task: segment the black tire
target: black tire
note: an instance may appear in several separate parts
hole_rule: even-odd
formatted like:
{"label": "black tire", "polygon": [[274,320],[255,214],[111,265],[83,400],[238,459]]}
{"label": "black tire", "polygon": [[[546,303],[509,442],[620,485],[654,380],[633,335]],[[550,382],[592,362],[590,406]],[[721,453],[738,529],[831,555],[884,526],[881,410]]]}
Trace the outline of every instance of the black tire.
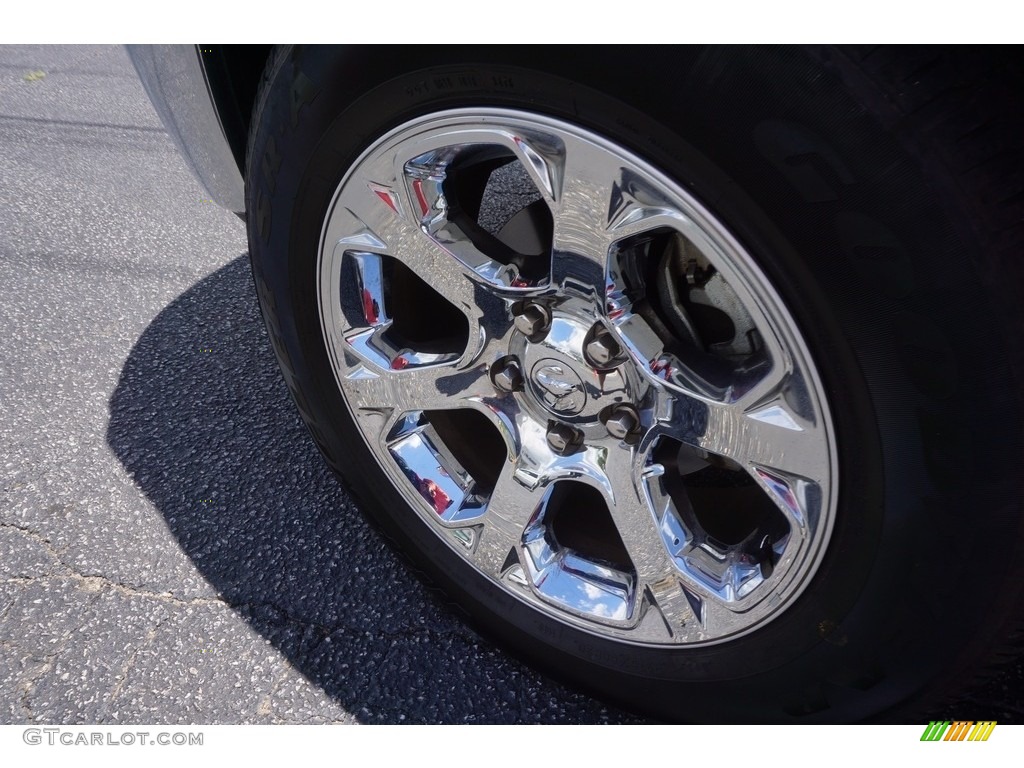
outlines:
{"label": "black tire", "polygon": [[[350,486],[382,531],[486,633],[542,668],[633,709],[671,720],[718,722],[846,722],[874,718],[904,721],[960,688],[1005,645],[1019,624],[1024,572],[1024,521],[1020,467],[1024,465],[1024,275],[1021,78],[1018,62],[971,51],[924,50],[678,49],[613,54],[602,50],[490,49],[371,50],[300,47],[281,50],[269,66],[258,98],[249,145],[246,196],[251,260],[266,327],[294,400],[326,460]],[[840,497],[829,549],[811,584],[793,606],[759,630],[719,645],[667,650],[621,644],[559,624],[481,577],[414,516],[366,448],[335,383],[316,305],[316,268],[322,225],[338,183],[361,152],[377,138],[409,119],[451,107],[514,107],[560,118],[618,142],[675,179],[713,211],[757,259],[796,319],[821,370],[838,437]]]}

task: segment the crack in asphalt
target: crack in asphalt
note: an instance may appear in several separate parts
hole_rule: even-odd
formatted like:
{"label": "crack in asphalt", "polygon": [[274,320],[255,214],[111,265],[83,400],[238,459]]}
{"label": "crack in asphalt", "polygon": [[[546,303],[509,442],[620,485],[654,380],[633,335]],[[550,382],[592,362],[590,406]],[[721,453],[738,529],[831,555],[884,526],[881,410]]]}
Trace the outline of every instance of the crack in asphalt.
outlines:
{"label": "crack in asphalt", "polygon": [[101,574],[83,573],[63,559],[62,555],[44,535],[26,526],[0,520],[0,527],[14,530],[41,545],[63,570],[61,574],[41,574],[30,577],[15,577],[7,579],[5,583],[39,583],[58,576],[69,578],[86,592],[95,593],[107,587],[116,592],[131,597],[141,597],[181,606],[210,605],[232,607],[229,602],[220,597],[181,598],[169,592],[161,593],[143,589],[138,586],[115,580]]}
{"label": "crack in asphalt", "polygon": [[[130,598],[142,598],[185,607],[194,606],[211,606],[227,608],[235,612],[248,614],[256,621],[278,627],[289,625],[313,632],[312,643],[308,650],[314,651],[331,637],[347,634],[365,634],[366,628],[342,622],[331,626],[296,615],[272,601],[233,601],[220,596],[210,597],[182,598],[168,592],[161,593],[143,589],[137,586],[116,580],[101,574],[83,573],[67,563],[48,538],[29,527],[0,520],[0,528],[10,528],[40,544],[62,569],[61,573],[9,578],[2,583],[27,585],[35,583],[46,583],[55,578],[68,578],[87,593],[97,593],[106,588]],[[441,630],[427,626],[404,626],[395,629],[379,628],[375,634],[386,639],[400,639],[424,635],[430,638],[469,634],[459,626]],[[13,601],[5,608],[5,615],[13,605]]]}
{"label": "crack in asphalt", "polygon": [[117,681],[110,689],[107,700],[99,714],[98,719],[104,718],[109,714],[121,692],[130,672],[141,652],[147,648],[156,637],[159,629],[166,622],[167,618],[157,621],[155,625],[150,628],[142,642],[129,654],[122,666],[120,673],[117,677]]}
{"label": "crack in asphalt", "polygon": [[30,527],[13,522],[0,520],[0,528],[9,528],[20,532],[40,541],[45,544],[49,545],[52,543],[41,534]]}
{"label": "crack in asphalt", "polygon": [[[56,662],[69,646],[72,638],[81,630],[83,625],[79,625],[65,631],[60,639],[58,646],[48,653],[43,655],[43,661],[31,672],[19,681],[20,696],[19,700],[22,708],[34,721],[34,714],[29,699],[35,687],[53,668]],[[40,579],[28,578],[30,579],[10,579],[7,583],[14,581],[34,583]],[[18,647],[11,643],[3,643],[10,647]],[[96,601],[92,600],[87,604],[88,608]],[[12,600],[8,610],[13,606],[16,600]]]}
{"label": "crack in asphalt", "polygon": [[[222,607],[247,616],[258,623],[275,627],[291,627],[301,634],[300,642],[305,641],[307,654],[314,654],[333,638],[340,640],[347,637],[367,635],[367,628],[346,623],[326,624],[297,615],[271,601],[234,601],[221,597],[180,598],[170,593],[159,593],[115,580],[101,574],[83,573],[66,562],[61,553],[45,535],[27,526],[0,520],[0,528],[9,528],[40,544],[60,568],[60,573],[41,574],[28,577],[12,577],[2,583],[24,585],[46,583],[59,578],[68,579],[85,592],[95,594],[107,589],[130,598],[141,598],[181,607],[204,606]],[[373,664],[373,669],[380,669],[388,662],[398,641],[419,636],[436,641],[449,636],[469,635],[462,627],[454,627],[441,630],[424,624],[391,629],[379,627],[372,633],[382,641],[391,641],[382,657]],[[125,684],[128,674],[140,655],[155,639],[164,619],[149,629],[145,637],[126,659],[101,713],[101,717],[109,713]],[[60,649],[45,657],[51,661],[39,668],[22,695],[23,706],[35,684],[49,672],[68,641],[65,637]],[[269,714],[273,696],[288,674],[284,671],[275,682],[270,693],[260,702],[260,711]],[[5,607],[4,616],[15,605],[13,600]]]}
{"label": "crack in asphalt", "polygon": [[56,651],[47,655],[33,673],[22,679],[19,685],[20,691],[20,704],[30,720],[34,721],[35,718],[29,698],[36,684],[52,669],[60,651]]}
{"label": "crack in asphalt", "polygon": [[[270,689],[261,699],[256,710],[258,715],[266,717],[270,716],[272,711],[272,703],[280,685],[287,679],[289,671],[287,667],[275,676]],[[275,723],[277,718],[272,718]]]}

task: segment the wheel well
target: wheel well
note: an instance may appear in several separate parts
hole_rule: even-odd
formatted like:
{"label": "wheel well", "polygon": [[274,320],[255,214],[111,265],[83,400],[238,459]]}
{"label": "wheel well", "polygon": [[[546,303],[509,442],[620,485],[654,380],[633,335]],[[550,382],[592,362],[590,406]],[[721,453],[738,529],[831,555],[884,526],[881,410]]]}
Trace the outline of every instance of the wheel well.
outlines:
{"label": "wheel well", "polygon": [[199,46],[209,85],[224,131],[239,169],[244,173],[246,148],[251,117],[260,79],[272,50],[273,45],[220,45],[206,44]]}

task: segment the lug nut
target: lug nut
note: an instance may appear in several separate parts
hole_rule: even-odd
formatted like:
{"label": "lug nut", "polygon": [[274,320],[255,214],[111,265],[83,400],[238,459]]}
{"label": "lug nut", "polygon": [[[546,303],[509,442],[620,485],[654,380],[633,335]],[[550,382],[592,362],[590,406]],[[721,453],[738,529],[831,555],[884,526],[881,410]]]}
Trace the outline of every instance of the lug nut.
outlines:
{"label": "lug nut", "polygon": [[587,343],[584,352],[589,363],[598,368],[607,368],[620,353],[620,347],[613,337],[601,327],[596,333],[593,339]]}
{"label": "lug nut", "polygon": [[639,420],[638,415],[635,410],[627,406],[619,406],[611,413],[605,422],[606,429],[611,436],[621,440],[626,439],[636,431],[639,425]]}
{"label": "lug nut", "polygon": [[550,323],[550,311],[541,304],[532,303],[525,306],[514,320],[515,327],[523,334],[528,337],[533,337],[546,331]]}
{"label": "lug nut", "polygon": [[518,364],[514,361],[510,360],[494,372],[492,378],[494,384],[496,388],[502,391],[509,392],[521,390],[523,385],[523,378]]}
{"label": "lug nut", "polygon": [[576,446],[579,441],[579,436],[576,430],[566,424],[558,423],[554,423],[549,426],[547,433],[547,441],[550,447],[555,453],[562,454],[569,453]]}

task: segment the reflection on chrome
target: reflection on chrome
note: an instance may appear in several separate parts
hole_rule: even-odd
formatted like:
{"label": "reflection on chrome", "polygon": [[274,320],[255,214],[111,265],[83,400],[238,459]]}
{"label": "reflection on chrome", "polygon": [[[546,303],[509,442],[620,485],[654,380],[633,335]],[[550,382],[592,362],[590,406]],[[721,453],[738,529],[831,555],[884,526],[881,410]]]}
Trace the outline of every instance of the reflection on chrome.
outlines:
{"label": "reflection on chrome", "polygon": [[[788,608],[819,568],[834,524],[838,460],[824,389],[798,327],[751,254],[689,192],[629,151],[575,125],[519,110],[481,109],[449,111],[410,120],[369,149],[338,188],[321,242],[319,296],[324,338],[342,395],[370,451],[415,515],[482,576],[551,618],[614,640],[665,647],[718,643],[752,631]],[[466,212],[479,202],[489,170],[517,160],[532,184],[529,207],[543,216],[516,250]],[[439,295],[442,307],[465,315],[469,335],[457,354],[445,336],[419,346],[401,339],[395,329],[426,327],[428,318],[404,311],[414,300],[389,307],[395,261]],[[601,497],[613,547],[577,536],[577,526],[592,535],[596,517],[562,517],[562,498],[549,508],[557,487],[584,486]],[[497,442],[482,473],[479,428],[452,432],[451,410],[474,410]],[[734,473],[745,494],[721,506],[701,494],[715,472]],[[631,441],[619,440],[606,422],[621,409],[635,415]],[[514,320],[533,304],[544,308],[544,323],[534,329]],[[750,531],[719,527],[732,509],[750,515]],[[556,454],[546,436],[571,429],[574,441]],[[587,356],[585,349],[605,333],[613,342],[607,354]],[[512,361],[521,379],[512,384],[493,373]],[[719,319],[705,340],[697,316],[701,312]]]}
{"label": "reflection on chrome", "polygon": [[[772,574],[774,563],[786,556],[791,536],[783,536],[772,542],[773,556],[768,560],[740,547],[728,546],[716,541],[703,530],[690,509],[680,509],[666,488],[664,481],[664,467],[652,464],[642,476],[648,503],[659,521],[659,530],[663,543],[686,585],[704,595],[710,595],[738,610],[745,609],[744,598],[763,599],[764,593],[754,593]],[[784,484],[780,484],[778,492],[783,493]]]}
{"label": "reflection on chrome", "polygon": [[[479,146],[447,146],[423,154],[408,161],[404,168],[405,180],[411,199],[415,201],[420,226],[424,233],[483,280],[493,286],[508,289],[534,288],[544,282],[522,277],[515,263],[504,263],[491,258],[481,251],[460,224],[449,218],[449,203],[445,194],[445,183],[449,167],[458,160],[462,151],[479,152]],[[496,143],[491,152],[500,150],[501,145]],[[508,141],[511,137],[501,137]]]}
{"label": "reflection on chrome", "polygon": [[791,519],[801,536],[805,536],[808,522],[813,523],[817,516],[818,495],[816,485],[802,478],[791,476],[787,477],[778,470],[770,471],[756,466],[755,474],[772,494]]}
{"label": "reflection on chrome", "polygon": [[388,444],[389,452],[416,490],[434,511],[440,519],[447,523],[463,522],[480,517],[484,513],[487,498],[477,494],[473,479],[448,450],[422,413],[406,414],[392,431]]}
{"label": "reflection on chrome", "polygon": [[361,322],[346,333],[346,341],[360,358],[384,370],[401,370],[457,361],[462,353],[442,353],[419,351],[395,344],[390,338],[388,332],[393,322],[386,300],[384,273],[384,257],[373,253],[351,251],[345,253],[345,258],[350,259],[354,269],[361,313]]}
{"label": "reflection on chrome", "polygon": [[633,571],[625,571],[592,558],[584,557],[570,549],[560,546],[548,524],[546,518],[552,491],[548,490],[533,520],[524,532],[522,545],[526,570],[531,587],[543,599],[576,613],[600,621],[629,622],[633,615],[636,598],[636,579]]}

